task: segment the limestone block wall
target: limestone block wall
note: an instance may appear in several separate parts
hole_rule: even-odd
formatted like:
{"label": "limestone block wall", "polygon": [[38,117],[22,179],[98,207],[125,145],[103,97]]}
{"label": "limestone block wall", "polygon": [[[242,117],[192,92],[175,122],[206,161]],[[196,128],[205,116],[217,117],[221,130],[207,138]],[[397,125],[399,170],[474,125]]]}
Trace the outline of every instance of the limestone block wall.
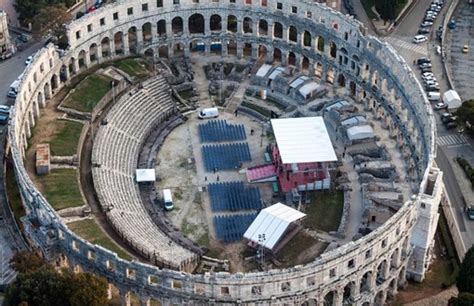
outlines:
{"label": "limestone block wall", "polygon": [[[152,296],[165,304],[178,303],[196,304],[214,302],[220,304],[233,303],[278,305],[300,303],[307,305],[340,304],[344,301],[359,305],[383,304],[388,296],[396,293],[398,286],[404,282],[407,274],[422,276],[425,270],[417,270],[409,260],[414,252],[422,266],[429,262],[430,240],[436,226],[438,205],[443,188],[441,180],[435,180],[433,191],[426,196],[426,186],[433,169],[436,132],[431,109],[421,86],[403,59],[388,45],[366,34],[362,24],[328,8],[308,1],[240,0],[187,0],[128,1],[120,0],[71,23],[68,28],[70,48],[60,52],[50,45],[40,50],[25,71],[9,126],[9,139],[18,183],[28,214],[23,220],[28,238],[48,257],[67,260],[71,265],[104,276],[126,296],[128,291],[134,291],[145,302]],[[367,109],[386,121],[386,126],[397,140],[404,155],[409,174],[420,187],[409,201],[381,227],[361,239],[324,254],[309,264],[288,269],[254,273],[239,274],[218,273],[195,275],[159,268],[141,263],[122,260],[116,254],[83,240],[70,231],[46,200],[37,190],[26,172],[23,162],[27,141],[42,106],[75,74],[100,63],[134,54],[142,54],[159,57],[186,56],[193,52],[202,52],[195,47],[198,42],[204,43],[204,53],[218,53],[224,56],[247,57],[270,63],[276,62],[317,78],[323,83],[338,87],[346,87]],[[420,214],[422,203],[431,207]],[[417,230],[425,233],[412,239]]]}

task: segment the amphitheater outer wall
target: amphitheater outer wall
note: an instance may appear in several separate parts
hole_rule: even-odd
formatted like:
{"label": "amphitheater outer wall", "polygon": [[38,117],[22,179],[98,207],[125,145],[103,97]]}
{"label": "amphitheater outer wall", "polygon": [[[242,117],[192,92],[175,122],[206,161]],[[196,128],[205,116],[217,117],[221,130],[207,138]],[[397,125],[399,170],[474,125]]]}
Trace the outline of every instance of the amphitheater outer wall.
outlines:
{"label": "amphitheater outer wall", "polygon": [[[14,161],[15,173],[27,213],[22,220],[27,236],[49,259],[66,258],[70,265],[105,277],[125,295],[129,291],[136,292],[145,303],[151,296],[165,304],[180,303],[198,304],[202,303],[285,304],[307,303],[311,305],[323,304],[325,299],[337,305],[349,299],[354,305],[381,304],[405,282],[407,272],[414,279],[421,280],[429,263],[431,243],[437,221],[437,209],[442,193],[442,173],[433,166],[435,147],[435,129],[432,111],[419,83],[402,58],[389,46],[372,37],[364,35],[365,29],[360,23],[322,6],[304,1],[282,2],[284,10],[276,10],[276,1],[267,1],[267,7],[261,7],[262,3],[247,5],[238,0],[235,4],[202,1],[198,4],[183,1],[176,6],[165,0],[161,9],[156,7],[157,1],[119,1],[71,23],[68,30],[70,48],[61,53],[50,45],[38,52],[24,73],[9,126],[10,149]],[[210,43],[220,40],[223,55],[230,54],[229,42],[235,42],[237,57],[257,57],[260,49],[254,46],[265,45],[267,52],[263,60],[270,62],[275,58],[275,49],[279,50],[281,64],[293,66],[298,70],[318,75],[318,67],[322,67],[319,77],[322,82],[352,88],[355,99],[361,102],[366,110],[375,113],[397,141],[405,157],[407,169],[418,187],[415,193],[393,217],[369,235],[324,254],[311,263],[286,269],[254,273],[216,273],[196,275],[159,268],[142,263],[122,260],[116,254],[82,239],[69,230],[29,178],[23,163],[28,138],[40,113],[39,109],[75,74],[100,63],[137,53],[152,52],[159,55],[166,47],[166,55],[171,56],[178,51],[186,55],[190,52],[189,43],[198,40],[205,42],[205,52],[210,53]],[[237,32],[222,31],[214,32],[210,30],[210,18],[213,14],[237,16]],[[252,34],[243,33],[244,27],[241,23],[246,17],[272,24],[271,34],[259,35],[255,21]],[[188,20],[192,12],[203,15],[205,21],[203,33],[189,33]],[[122,39],[121,51],[110,41],[120,32],[136,38],[132,41]],[[183,19],[182,32],[173,34],[171,20],[177,16]],[[157,23],[166,20],[166,35],[157,35]],[[151,21],[151,38],[143,34],[143,25]],[[282,36],[273,34],[276,23],[282,25]],[[319,36],[325,41],[323,51],[319,50]],[[251,53],[246,55],[243,49],[251,45]],[[109,52],[104,52],[104,41],[108,41]],[[348,81],[338,85],[341,74]],[[309,43],[305,31],[309,33],[311,39]],[[345,292],[349,285],[349,297]],[[134,13],[129,17],[130,7]],[[298,29],[295,40],[294,29]],[[115,12],[119,19],[114,21]]]}

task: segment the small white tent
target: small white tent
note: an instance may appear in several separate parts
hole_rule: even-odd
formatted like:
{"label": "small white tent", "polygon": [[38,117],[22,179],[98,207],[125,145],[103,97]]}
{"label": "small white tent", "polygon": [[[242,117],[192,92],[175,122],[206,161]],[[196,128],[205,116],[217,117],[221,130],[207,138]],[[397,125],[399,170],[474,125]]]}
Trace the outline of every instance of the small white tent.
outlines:
{"label": "small white tent", "polygon": [[459,108],[462,104],[461,98],[460,97],[458,93],[454,90],[448,90],[450,91],[446,91],[443,95],[443,101],[448,107],[448,109],[454,109]]}

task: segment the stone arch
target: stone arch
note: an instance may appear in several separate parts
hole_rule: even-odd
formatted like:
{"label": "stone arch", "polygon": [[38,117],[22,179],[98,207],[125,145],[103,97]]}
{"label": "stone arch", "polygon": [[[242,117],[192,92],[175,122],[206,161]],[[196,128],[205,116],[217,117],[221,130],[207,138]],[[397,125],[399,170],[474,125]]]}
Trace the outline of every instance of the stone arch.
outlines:
{"label": "stone arch", "polygon": [[333,42],[331,40],[330,45],[330,55],[332,58],[336,58],[337,52],[337,45]]}
{"label": "stone arch", "polygon": [[158,48],[158,54],[159,58],[168,58],[168,47],[167,45],[163,45]]}
{"label": "stone arch", "polygon": [[101,47],[102,57],[107,57],[111,56],[110,44],[110,40],[109,37],[104,37],[101,41]]}
{"label": "stone arch", "polygon": [[360,293],[369,292],[372,288],[372,282],[373,274],[371,271],[367,271],[362,277],[360,281]]}
{"label": "stone arch", "polygon": [[213,54],[220,55],[222,52],[222,43],[221,41],[217,39],[212,41],[210,47],[210,52]]}
{"label": "stone arch", "polygon": [[259,29],[258,34],[262,36],[267,36],[268,34],[268,24],[266,20],[261,19],[260,21],[259,19]]}
{"label": "stone arch", "polygon": [[81,50],[78,55],[78,58],[79,68],[86,67],[87,67],[86,54],[85,50]]}
{"label": "stone arch", "polygon": [[374,305],[377,306],[383,306],[385,301],[385,294],[383,290],[382,290],[378,292],[374,299]]}
{"label": "stone arch", "polygon": [[129,52],[132,53],[136,53],[138,48],[137,29],[135,26],[133,26],[128,29],[128,36]]}
{"label": "stone arch", "polygon": [[352,305],[354,301],[355,296],[356,284],[354,281],[350,281],[352,282],[347,283],[343,290],[343,305]]}
{"label": "stone arch", "polygon": [[114,34],[114,36],[115,54],[119,55],[124,53],[124,45],[123,36],[123,32],[118,32]]}
{"label": "stone arch", "polygon": [[61,83],[63,83],[67,81],[68,79],[68,73],[69,75],[68,67],[64,64],[63,64],[60,69],[59,78]]}
{"label": "stone arch", "polygon": [[184,56],[184,46],[183,44],[178,42],[179,43],[175,43],[173,47],[173,56],[177,57]]}
{"label": "stone arch", "polygon": [[340,73],[338,77],[337,82],[338,86],[343,87],[345,87],[346,83],[346,79],[343,73]]}
{"label": "stone arch", "polygon": [[251,57],[252,55],[252,44],[250,43],[244,43],[243,49],[243,53],[244,57]]}
{"label": "stone arch", "polygon": [[397,268],[399,264],[400,254],[400,249],[398,248],[397,247],[391,255],[390,260],[390,266],[393,268]]}
{"label": "stone arch", "polygon": [[221,31],[222,29],[222,19],[220,15],[216,14],[215,14],[210,17],[210,30],[213,31]]}
{"label": "stone arch", "polygon": [[321,36],[319,36],[315,39],[317,39],[316,46],[317,51],[324,52],[325,48],[325,42],[323,37]]}
{"label": "stone arch", "polygon": [[268,53],[267,47],[264,45],[259,45],[258,50],[258,57],[261,58],[265,58],[267,55],[267,51]]}
{"label": "stone arch", "polygon": [[152,30],[152,26],[151,22],[146,22],[146,23],[142,25],[142,35],[143,43],[146,44],[150,44],[152,43],[153,35]]}
{"label": "stone arch", "polygon": [[290,26],[288,32],[288,40],[291,42],[297,42],[298,38],[298,32],[295,26]]}
{"label": "stone arch", "polygon": [[311,35],[308,31],[304,31],[303,36],[303,46],[307,47],[311,47],[311,43],[312,39]]}
{"label": "stone arch", "polygon": [[292,66],[296,66],[297,62],[296,64],[296,56],[294,52],[291,51],[288,53],[287,60],[288,65]]}
{"label": "stone arch", "polygon": [[51,90],[53,91],[58,88],[59,84],[58,76],[55,74],[53,74],[50,80],[51,84]]}
{"label": "stone arch", "polygon": [[408,237],[405,237],[405,238],[402,245],[402,251],[401,251],[403,259],[404,257],[405,259],[407,255],[408,257],[409,249],[409,241]]}
{"label": "stone arch", "polygon": [[90,62],[94,62],[98,60],[98,56],[97,52],[98,50],[97,45],[96,43],[92,43],[89,49],[89,56]]}
{"label": "stone arch", "polygon": [[154,56],[154,52],[153,48],[149,48],[145,50],[144,55],[145,57],[149,57],[153,58]]}
{"label": "stone arch", "polygon": [[166,35],[166,20],[162,19],[157,22],[157,35],[160,36]]}
{"label": "stone arch", "polygon": [[333,84],[334,83],[335,75],[334,69],[331,67],[327,69],[326,81],[330,84]]}
{"label": "stone arch", "polygon": [[228,41],[227,42],[227,54],[230,55],[237,55],[237,42],[234,40],[230,40]]}
{"label": "stone arch", "polygon": [[205,52],[206,47],[204,42],[201,40],[192,40],[189,47],[191,52],[193,53],[200,52]]}
{"label": "stone arch", "polygon": [[277,62],[281,62],[282,60],[282,51],[278,48],[274,48],[273,53],[273,61]]}
{"label": "stone arch", "polygon": [[[48,82],[46,82],[43,88],[44,92],[45,101],[51,98],[51,88]],[[44,104],[46,104],[45,102]]]}
{"label": "stone arch", "polygon": [[331,306],[335,305],[335,301],[337,293],[334,291],[329,291],[324,297],[324,306]]}
{"label": "stone arch", "polygon": [[73,57],[72,56],[69,60],[68,67],[70,75],[71,74],[75,74],[77,73],[76,68],[77,70],[76,64],[77,66],[77,62],[75,58]]}
{"label": "stone arch", "polygon": [[243,20],[243,33],[252,33],[253,31],[253,26],[252,19],[248,17],[245,17]]}
{"label": "stone arch", "polygon": [[183,32],[184,27],[183,24],[183,19],[180,17],[178,16],[173,18],[171,23],[172,27],[172,33],[175,34],[182,34]]}
{"label": "stone arch", "polygon": [[189,33],[192,34],[205,34],[205,23],[204,16],[200,14],[196,13],[192,15],[191,15],[188,20],[188,25]]}
{"label": "stone arch", "polygon": [[303,306],[318,306],[318,303],[316,299],[309,299],[305,301],[300,305]]}
{"label": "stone arch", "polygon": [[314,68],[315,74],[315,76],[321,79],[322,77],[323,71],[323,67],[322,63],[318,62],[317,61]]}
{"label": "stone arch", "polygon": [[43,93],[42,91],[39,91],[37,95],[37,103],[42,109],[45,105],[45,101],[44,98]]}
{"label": "stone arch", "polygon": [[274,23],[273,34],[274,38],[278,38],[282,39],[283,37],[283,27],[281,23],[277,22]]}
{"label": "stone arch", "polygon": [[350,81],[350,94],[351,96],[355,96],[356,94],[356,83],[354,81]]}
{"label": "stone arch", "polygon": [[233,33],[235,33],[237,32],[238,24],[237,17],[233,15],[229,15],[228,17],[227,26],[227,30]]}
{"label": "stone arch", "polygon": [[376,281],[378,285],[382,284],[385,280],[387,276],[387,262],[388,261],[384,260],[377,266],[377,270]]}

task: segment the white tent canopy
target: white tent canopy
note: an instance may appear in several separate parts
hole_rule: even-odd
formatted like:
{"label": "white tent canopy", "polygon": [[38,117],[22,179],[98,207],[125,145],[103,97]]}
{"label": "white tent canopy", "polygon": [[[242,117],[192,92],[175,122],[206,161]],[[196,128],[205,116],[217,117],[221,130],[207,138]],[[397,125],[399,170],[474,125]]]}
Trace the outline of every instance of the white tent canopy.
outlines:
{"label": "white tent canopy", "polygon": [[[278,203],[262,210],[244,234],[244,237],[249,240],[261,245],[272,250],[285,232],[290,223],[294,222],[306,216],[307,215],[286,205]],[[259,235],[261,238],[264,234],[265,239],[259,239]]]}
{"label": "white tent canopy", "polygon": [[324,122],[323,117],[305,117],[301,118],[272,119],[271,123],[283,164],[320,162],[336,161],[337,157],[335,153]]}
{"label": "white tent canopy", "polygon": [[461,98],[460,97],[458,93],[454,90],[448,90],[450,91],[446,91],[443,95],[443,102],[448,105],[448,109],[454,109],[459,108],[462,104]]}
{"label": "white tent canopy", "polygon": [[139,182],[154,182],[156,179],[155,169],[136,169],[136,181]]}
{"label": "white tent canopy", "polygon": [[256,74],[256,76],[261,77],[265,77],[272,67],[271,65],[265,64],[261,66],[258,70]]}

